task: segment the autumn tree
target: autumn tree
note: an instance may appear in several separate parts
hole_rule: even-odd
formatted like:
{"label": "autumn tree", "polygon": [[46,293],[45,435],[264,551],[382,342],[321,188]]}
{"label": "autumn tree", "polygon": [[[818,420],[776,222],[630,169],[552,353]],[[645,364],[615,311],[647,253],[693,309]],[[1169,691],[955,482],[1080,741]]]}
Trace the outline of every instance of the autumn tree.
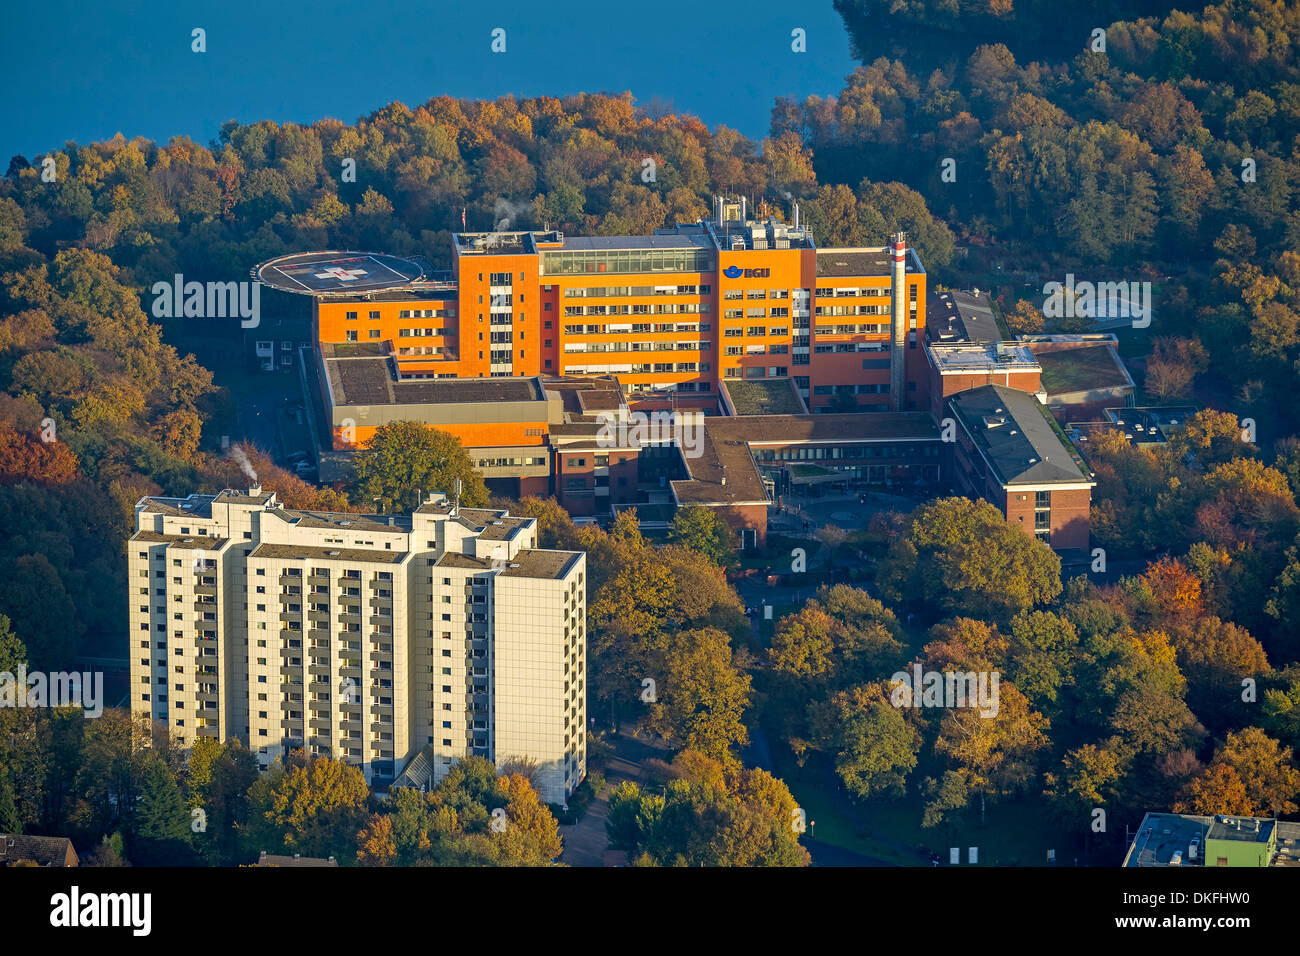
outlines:
{"label": "autumn tree", "polygon": [[713,627],[680,632],[674,636],[663,658],[665,668],[645,726],[675,745],[724,761],[734,758],[734,748],[745,745],[750,739],[742,717],[749,703],[751,679],[734,667],[732,651],[726,634]]}
{"label": "autumn tree", "polygon": [[300,751],[292,751],[284,762],[277,761],[254,782],[249,792],[250,821],[255,838],[266,840],[269,844],[258,849],[284,849],[308,856],[350,859],[355,855],[355,838],[365,821],[369,792],[360,769],[326,757],[309,758]]}
{"label": "autumn tree", "polygon": [[1244,628],[1216,617],[1207,617],[1195,623],[1173,628],[1169,635],[1177,654],[1178,667],[1188,680],[1188,703],[1197,716],[1213,730],[1246,722],[1255,704],[1242,701],[1245,680],[1262,678],[1270,669],[1266,653],[1260,643]]}
{"label": "autumn tree", "polygon": [[391,815],[372,814],[366,824],[357,834],[357,862],[364,866],[387,866],[397,857],[397,849],[392,836],[393,825]]}
{"label": "autumn tree", "polygon": [[56,441],[42,441],[38,435],[26,435],[19,432],[6,422],[0,422],[0,482],[11,483],[22,481],[32,481],[46,484],[63,485],[80,477],[77,455],[66,444]]}
{"label": "autumn tree", "polygon": [[913,513],[908,533],[893,544],[878,570],[877,579],[885,598],[894,602],[907,601],[953,613],[967,613],[975,617],[1005,617],[1053,599],[1061,592],[1060,561],[1050,547],[1010,525],[996,508],[987,502],[961,498],[947,498],[920,507]]}
{"label": "autumn tree", "polygon": [[1297,799],[1300,795],[1300,771],[1296,768],[1292,749],[1282,745],[1257,727],[1247,727],[1237,732],[1229,734],[1215,753],[1214,764],[1224,764],[1234,769],[1244,784],[1248,799],[1263,814],[1283,816],[1297,811]]}
{"label": "autumn tree", "polygon": [[393,788],[357,833],[357,861],[363,865],[440,866],[549,866],[563,851],[556,820],[524,773],[498,774],[497,768],[485,758],[471,757],[455,762],[445,777],[426,793],[409,787]]}
{"label": "autumn tree", "polygon": [[1010,682],[1000,681],[996,695],[997,713],[989,717],[975,706],[944,708],[934,746],[935,754],[948,762],[950,769],[961,776],[967,790],[982,798],[1007,796],[1023,791],[1034,778],[1038,755],[1050,745],[1046,733],[1048,722],[1044,716],[1031,709],[1026,698]]}
{"label": "autumn tree", "polygon": [[1153,340],[1153,354],[1147,359],[1145,388],[1162,401],[1188,394],[1197,375],[1205,371],[1208,366],[1208,354],[1199,340],[1163,336]]}
{"label": "autumn tree", "polygon": [[797,806],[786,785],[763,770],[734,764],[726,765],[691,751],[682,751],[669,767],[670,779],[659,789],[625,781],[611,792],[606,827],[612,847],[626,851],[641,866],[807,866],[811,858],[799,843],[795,823]]}
{"label": "autumn tree", "polygon": [[1044,319],[1041,311],[1026,299],[1019,299],[1006,315],[1007,324],[1013,332],[1023,335],[1032,335],[1042,333],[1044,326]]}
{"label": "autumn tree", "polygon": [[1256,809],[1237,770],[1229,764],[1217,763],[1208,767],[1186,785],[1180,798],[1174,805],[1175,812],[1198,814],[1208,816],[1226,815],[1237,816],[1255,816]]}

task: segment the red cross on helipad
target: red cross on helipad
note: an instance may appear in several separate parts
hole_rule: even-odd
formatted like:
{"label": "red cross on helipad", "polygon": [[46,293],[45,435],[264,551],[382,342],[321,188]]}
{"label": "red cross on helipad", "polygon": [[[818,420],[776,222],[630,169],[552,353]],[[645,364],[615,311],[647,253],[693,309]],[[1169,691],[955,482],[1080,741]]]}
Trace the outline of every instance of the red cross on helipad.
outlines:
{"label": "red cross on helipad", "polygon": [[366,270],[360,269],[347,270],[337,266],[325,269],[322,273],[316,274],[315,278],[334,278],[343,282],[356,280],[358,278],[367,274]]}

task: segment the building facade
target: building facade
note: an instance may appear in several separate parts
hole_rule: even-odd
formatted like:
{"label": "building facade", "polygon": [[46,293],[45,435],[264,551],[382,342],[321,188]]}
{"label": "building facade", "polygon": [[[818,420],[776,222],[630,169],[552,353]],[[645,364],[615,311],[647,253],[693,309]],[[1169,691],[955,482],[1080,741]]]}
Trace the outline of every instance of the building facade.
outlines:
{"label": "building facade", "polygon": [[501,765],[520,760],[535,762],[542,799],[562,803],[585,775],[586,662],[584,553],[537,550],[535,521],[502,512],[464,509],[433,495],[411,515],[383,516],[293,511],[255,485],[246,492],[143,499],[136,505],[136,531],[129,541],[132,710],[164,723],[188,745],[200,736],[244,740],[264,767],[294,748],[356,764],[375,787],[391,782],[419,756],[431,783],[440,779],[458,758],[478,754]]}
{"label": "building facade", "polygon": [[1091,490],[1096,483],[1083,460],[1035,396],[1003,385],[987,385],[954,394],[946,403],[951,417],[945,420],[952,435],[953,469],[957,489],[973,497],[982,497],[998,507],[1010,523],[1059,550],[1083,550],[1089,547]]}
{"label": "building facade", "polygon": [[[312,295],[316,338],[321,345],[373,344],[393,358],[399,377],[453,378],[616,375],[629,395],[673,394],[678,400],[713,403],[721,380],[791,378],[811,410],[904,410],[923,407],[914,392],[926,369],[917,334],[925,329],[926,272],[901,234],[881,248],[818,249],[795,213],[793,224],[748,218],[744,200],[717,199],[712,219],[658,230],[652,236],[568,237],[557,231],[454,234],[451,274],[412,281],[390,257],[320,252],[283,257],[255,268],[256,277],[280,289]],[[388,284],[377,278],[382,268],[396,277]]]}

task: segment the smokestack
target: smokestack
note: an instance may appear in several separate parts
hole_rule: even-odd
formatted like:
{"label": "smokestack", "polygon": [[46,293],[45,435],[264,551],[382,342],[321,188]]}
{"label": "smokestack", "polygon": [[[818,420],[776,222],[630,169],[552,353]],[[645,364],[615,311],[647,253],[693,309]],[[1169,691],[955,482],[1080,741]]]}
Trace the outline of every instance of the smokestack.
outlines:
{"label": "smokestack", "polygon": [[249,486],[248,493],[250,497],[259,497],[263,489],[259,483],[255,483]]}
{"label": "smokestack", "polygon": [[906,257],[907,253],[906,234],[900,231],[892,236],[890,249],[892,262],[891,283],[892,316],[891,335],[890,389],[891,395],[890,407],[894,411],[902,411],[905,406],[906,380],[905,367],[907,350],[908,326],[908,306],[906,282]]}
{"label": "smokestack", "polygon": [[742,225],[747,222],[747,197],[742,196],[740,202],[740,221]]}
{"label": "smokestack", "polygon": [[799,206],[797,202],[793,202],[793,229],[799,229]]}
{"label": "smokestack", "polygon": [[723,200],[721,196],[714,196],[716,221],[718,228],[723,227]]}

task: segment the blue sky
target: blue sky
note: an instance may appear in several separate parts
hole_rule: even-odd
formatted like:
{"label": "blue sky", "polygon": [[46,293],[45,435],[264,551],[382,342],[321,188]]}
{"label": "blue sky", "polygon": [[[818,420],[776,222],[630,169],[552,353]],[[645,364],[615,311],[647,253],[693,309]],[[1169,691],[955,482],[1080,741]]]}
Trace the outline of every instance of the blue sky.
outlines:
{"label": "blue sky", "polygon": [[[836,94],[854,66],[842,22],[828,0],[807,5],[769,0],[598,0],[563,2],[400,3],[389,0],[323,0],[308,4],[229,2],[123,2],[106,4],[47,0],[10,6],[0,38],[0,74],[10,95],[0,133],[0,163],[17,152],[30,157],[71,140],[84,143],[121,133],[161,140],[181,134],[207,144],[227,119],[310,122],[328,115],[348,122],[396,99],[413,106],[439,94],[475,98],[631,90],[641,105],[657,95],[678,111],[696,114],[712,128],[721,122],[755,138],[766,134],[772,103],[777,95]],[[191,53],[191,29],[206,29],[207,53]],[[808,53],[791,53],[791,30],[805,29]],[[506,29],[506,53],[490,53],[491,30]]]}

